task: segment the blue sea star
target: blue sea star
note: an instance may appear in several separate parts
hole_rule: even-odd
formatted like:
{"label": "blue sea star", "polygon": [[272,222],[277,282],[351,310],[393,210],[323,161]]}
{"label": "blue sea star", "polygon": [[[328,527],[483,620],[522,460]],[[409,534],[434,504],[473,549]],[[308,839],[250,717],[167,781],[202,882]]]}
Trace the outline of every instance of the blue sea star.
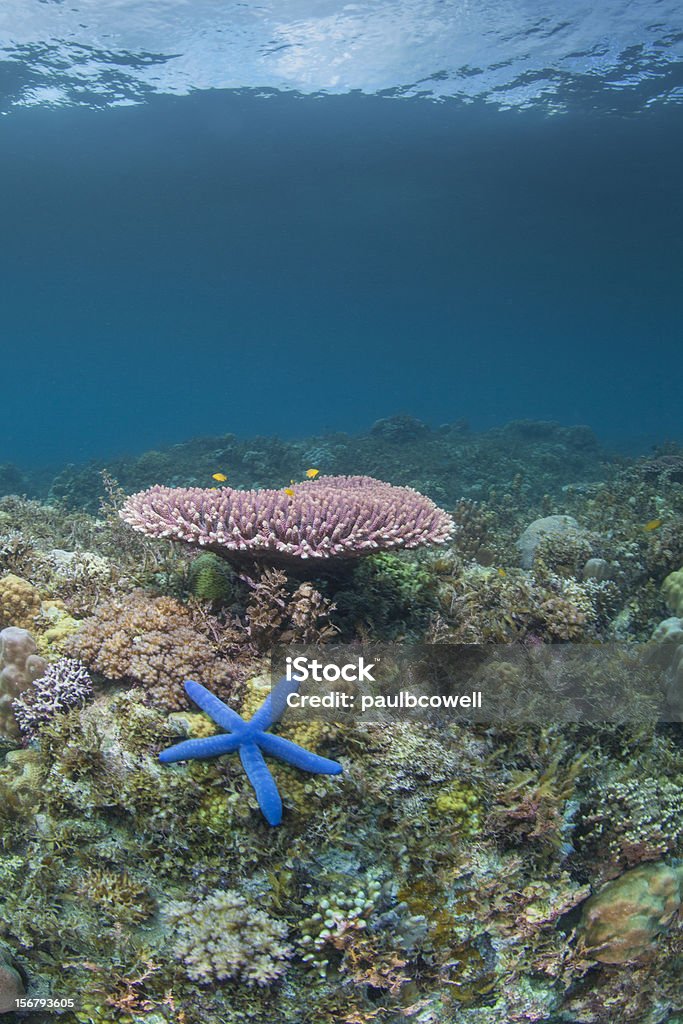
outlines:
{"label": "blue sea star", "polygon": [[200,684],[192,680],[185,681],[185,689],[190,699],[212,718],[226,732],[205,738],[186,740],[161,752],[158,759],[163,763],[220,756],[237,750],[262,812],[271,826],[280,824],[282,817],[282,802],[275,782],[264,760],[263,753],[276,757],[303,770],[317,774],[340,774],[344,768],[338,762],[320,756],[287,739],[266,732],[281,716],[287,706],[287,697],[298,690],[299,681],[282,678],[274,687],[262,705],[248,722]]}

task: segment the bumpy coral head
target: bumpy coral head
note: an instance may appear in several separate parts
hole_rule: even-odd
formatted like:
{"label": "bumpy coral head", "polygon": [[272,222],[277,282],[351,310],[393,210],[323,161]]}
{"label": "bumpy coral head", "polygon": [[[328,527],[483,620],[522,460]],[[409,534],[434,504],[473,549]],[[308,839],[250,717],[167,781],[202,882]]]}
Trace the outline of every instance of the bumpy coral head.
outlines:
{"label": "bumpy coral head", "polygon": [[454,527],[451,517],[423,495],[410,488],[396,486],[365,476],[335,476],[306,481],[281,490],[262,489],[250,490],[153,487],[128,498],[119,515],[127,524],[150,537],[167,538],[212,551],[239,566],[259,562],[295,569],[310,559],[318,568],[331,567],[374,552],[405,549],[446,542]]}

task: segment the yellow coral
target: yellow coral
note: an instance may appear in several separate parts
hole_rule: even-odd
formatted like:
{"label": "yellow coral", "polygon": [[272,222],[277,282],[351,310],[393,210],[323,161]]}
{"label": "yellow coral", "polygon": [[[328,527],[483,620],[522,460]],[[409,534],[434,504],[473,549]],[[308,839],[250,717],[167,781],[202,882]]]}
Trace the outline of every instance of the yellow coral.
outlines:
{"label": "yellow coral", "polygon": [[461,835],[472,836],[480,831],[481,823],[479,798],[471,786],[461,781],[455,781],[442,789],[433,801],[433,808],[436,813],[449,819]]}
{"label": "yellow coral", "polygon": [[249,719],[260,707],[265,699],[271,691],[271,683],[269,677],[263,675],[259,675],[248,679],[245,685],[245,690],[240,710],[241,716],[245,719]]}
{"label": "yellow coral", "polygon": [[192,824],[200,825],[213,832],[221,834],[232,825],[234,818],[234,798],[221,790],[209,790],[202,800],[200,805],[192,816]]}
{"label": "yellow coral", "polygon": [[80,622],[69,614],[60,602],[56,601],[43,602],[41,613],[41,620],[48,623],[47,627],[38,636],[36,642],[40,654],[49,659],[57,659],[65,654],[65,641],[80,629]]}
{"label": "yellow coral", "polygon": [[41,610],[41,598],[36,588],[26,580],[8,572],[0,581],[0,627],[13,626],[31,630],[35,625],[35,620]]}
{"label": "yellow coral", "polygon": [[200,713],[184,712],[174,712],[168,716],[169,723],[173,726],[177,725],[184,735],[190,738],[205,738],[216,734],[220,731],[215,724],[207,715]]}

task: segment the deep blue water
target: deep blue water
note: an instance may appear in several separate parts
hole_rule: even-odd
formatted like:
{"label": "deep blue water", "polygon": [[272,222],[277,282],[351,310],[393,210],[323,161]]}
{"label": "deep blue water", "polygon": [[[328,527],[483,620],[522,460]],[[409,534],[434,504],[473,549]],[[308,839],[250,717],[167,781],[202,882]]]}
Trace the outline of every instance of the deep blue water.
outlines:
{"label": "deep blue water", "polygon": [[683,438],[681,357],[683,313],[683,109],[676,103],[647,106],[601,102],[600,90],[574,97],[560,116],[541,108],[500,110],[489,104],[362,94],[311,96],[208,90],[184,96],[150,96],[142,105],[99,109],[75,106],[18,108],[0,120],[2,346],[0,460],[29,465],[138,451],[208,433],[303,435],[331,430],[362,431],[379,417],[405,411],[433,424],[465,418],[476,429],[518,417],[588,424],[607,440]]}

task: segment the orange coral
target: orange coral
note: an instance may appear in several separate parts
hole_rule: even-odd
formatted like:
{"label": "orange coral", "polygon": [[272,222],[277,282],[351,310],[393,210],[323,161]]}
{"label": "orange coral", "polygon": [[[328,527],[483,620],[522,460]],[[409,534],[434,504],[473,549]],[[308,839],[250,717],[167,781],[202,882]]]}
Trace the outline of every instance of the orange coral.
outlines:
{"label": "orange coral", "polygon": [[145,689],[149,702],[172,711],[185,709],[189,706],[183,688],[183,681],[189,678],[196,679],[224,698],[229,696],[236,676],[235,669],[220,660],[216,644],[190,609],[170,597],[154,597],[141,589],[128,595],[108,600],[99,605],[93,616],[85,620],[79,632],[68,640],[69,654],[83,661],[90,669],[110,679],[139,684]]}

